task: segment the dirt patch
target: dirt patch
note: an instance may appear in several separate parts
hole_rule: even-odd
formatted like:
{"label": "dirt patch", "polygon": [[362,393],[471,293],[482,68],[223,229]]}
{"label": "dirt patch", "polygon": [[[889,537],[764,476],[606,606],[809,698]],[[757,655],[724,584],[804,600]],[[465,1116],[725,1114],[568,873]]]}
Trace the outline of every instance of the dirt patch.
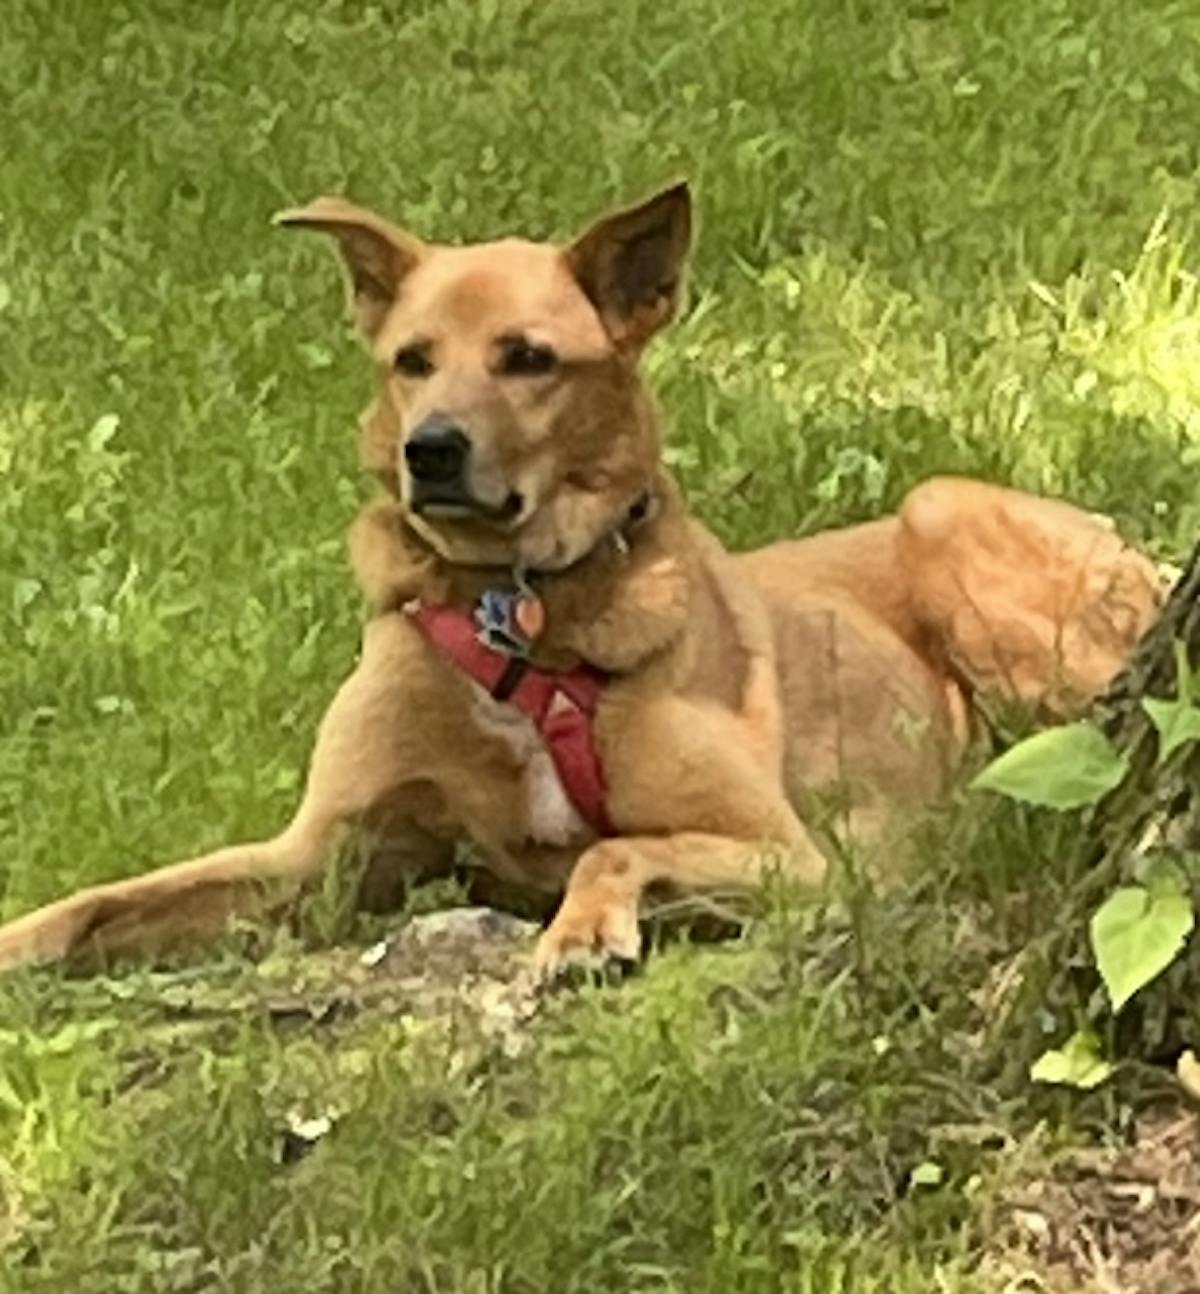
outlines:
{"label": "dirt patch", "polygon": [[1132,1143],[1126,1147],[1075,1151],[1065,1157],[1042,1179],[1020,1182],[1006,1192],[1001,1204],[999,1246],[1003,1256],[988,1263],[1006,1278],[1005,1291],[1042,1291],[1057,1294],[1200,1294],[1200,1130],[1195,1112],[1149,1115],[1137,1125]]}
{"label": "dirt patch", "polygon": [[365,950],[339,949],[287,958],[259,967],[258,1001],[278,1024],[294,1016],[302,1026],[352,1020],[367,1014],[467,1027],[481,1045],[494,1044],[511,1057],[523,1050],[527,1040],[526,1026],[544,1002],[532,973],[530,952],[539,927],[507,914],[483,907],[466,907],[417,916],[374,946]]}

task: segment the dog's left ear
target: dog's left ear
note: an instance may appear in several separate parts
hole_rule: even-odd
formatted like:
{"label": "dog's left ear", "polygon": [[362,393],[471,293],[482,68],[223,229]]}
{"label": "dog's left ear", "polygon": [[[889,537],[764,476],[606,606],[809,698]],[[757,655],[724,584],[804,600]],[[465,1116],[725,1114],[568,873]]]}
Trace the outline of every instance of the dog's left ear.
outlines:
{"label": "dog's left ear", "polygon": [[617,348],[635,354],[673,317],[679,301],[683,271],[691,241],[692,225],[690,192],[685,181],[667,189],[645,202],[599,220],[566,249],[570,269],[595,308]]}
{"label": "dog's left ear", "polygon": [[337,197],[319,197],[305,207],[282,211],[274,217],[274,223],[287,227],[306,228],[331,235],[336,239],[348,272],[352,309],[361,332],[369,339],[374,338],[395,301],[403,279],[420,261],[427,249],[419,240],[375,213]]}

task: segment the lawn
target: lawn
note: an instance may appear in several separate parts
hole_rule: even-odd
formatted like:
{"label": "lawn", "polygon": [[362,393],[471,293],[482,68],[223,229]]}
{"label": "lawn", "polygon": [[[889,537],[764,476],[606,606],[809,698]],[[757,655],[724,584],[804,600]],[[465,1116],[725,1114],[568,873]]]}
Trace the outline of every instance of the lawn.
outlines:
{"label": "lawn", "polygon": [[[964,470],[1104,509],[1160,559],[1179,561],[1200,529],[1200,290],[1188,267],[1200,223],[1200,10],[1186,2],[754,0],[336,0],[306,4],[220,0],[7,0],[0,64],[0,915],[280,824],[293,806],[316,718],[354,658],[363,611],[342,557],[344,530],[369,488],[355,464],[355,420],[368,390],[328,247],[271,229],[270,214],[322,192],[346,193],[430,237],[566,236],[599,211],[683,174],[693,181],[702,221],[686,314],[647,362],[671,426],[670,453],[699,512],[735,546],[876,515],[931,471]],[[776,902],[742,942],[713,948],[672,945],[633,982],[593,985],[544,1009],[521,1048],[498,1046],[474,1008],[422,1015],[399,990],[365,1000],[360,953],[380,932],[319,903],[299,941],[280,938],[256,966],[231,947],[188,967],[84,982],[27,974],[0,983],[0,1291],[365,1291],[369,1294],[572,1294],[584,1291],[999,1291],[1008,1276],[994,1260],[1007,1183],[1069,1142],[1126,1129],[1149,1080],[1130,1077],[1085,1100],[1032,1088],[1024,1077],[1034,1048],[1070,1031],[1072,1000],[1005,1017],[994,981],[1060,912],[1070,827],[965,795],[929,826],[919,874],[878,896],[857,885],[821,914]],[[297,1112],[333,1123],[304,1155],[284,1131]]]}

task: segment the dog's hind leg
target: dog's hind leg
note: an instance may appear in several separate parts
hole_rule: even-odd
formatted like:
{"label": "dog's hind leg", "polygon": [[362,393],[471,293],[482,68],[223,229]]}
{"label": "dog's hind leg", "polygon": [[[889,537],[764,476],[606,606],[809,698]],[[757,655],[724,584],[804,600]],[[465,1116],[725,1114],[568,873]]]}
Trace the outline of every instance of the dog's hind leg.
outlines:
{"label": "dog's hind leg", "polygon": [[1152,562],[1121,540],[1110,522],[1065,503],[967,479],[935,477],[911,490],[901,507],[898,552],[908,579],[913,613],[954,670],[976,691],[1028,703],[1056,717],[1077,713],[1110,682],[1157,614],[1164,591]]}
{"label": "dog's hind leg", "polygon": [[297,820],[276,838],[228,847],[190,861],[164,867],[146,875],[87,888],[0,927],[0,971],[26,964],[73,960],[101,963],[124,956],[149,957],[184,942],[217,937],[232,916],[253,916],[281,898],[281,889],[271,881],[298,879],[312,872],[332,840],[317,823]]}
{"label": "dog's hind leg", "polygon": [[[0,927],[0,969],[50,961],[152,955],[181,942],[216,937],[232,915],[261,913],[322,868],[342,830],[386,806],[392,815],[403,803],[406,786],[415,786],[421,765],[406,718],[405,661],[414,636],[400,616],[386,616],[368,625],[361,663],[337,693],[319,728],[303,799],[292,822],[272,839],[232,846],[137,877],[91,887]],[[434,842],[422,833],[413,834],[416,867],[427,865]]]}

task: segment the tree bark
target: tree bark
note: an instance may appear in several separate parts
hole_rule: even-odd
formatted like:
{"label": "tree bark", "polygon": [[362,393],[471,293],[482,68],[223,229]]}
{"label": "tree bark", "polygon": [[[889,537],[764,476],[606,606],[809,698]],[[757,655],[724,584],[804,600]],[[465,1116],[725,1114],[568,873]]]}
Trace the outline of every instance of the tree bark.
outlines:
{"label": "tree bark", "polygon": [[1195,844],[1200,783],[1200,743],[1186,743],[1162,765],[1158,764],[1158,733],[1141,705],[1144,697],[1171,699],[1178,694],[1174,643],[1183,642],[1193,671],[1200,660],[1200,544],[1196,545],[1159,618],[1142,639],[1129,662],[1096,704],[1091,717],[1129,760],[1129,772],[1119,785],[1092,810],[1085,826],[1087,888],[1107,888],[1129,857],[1150,837],[1185,848]]}

